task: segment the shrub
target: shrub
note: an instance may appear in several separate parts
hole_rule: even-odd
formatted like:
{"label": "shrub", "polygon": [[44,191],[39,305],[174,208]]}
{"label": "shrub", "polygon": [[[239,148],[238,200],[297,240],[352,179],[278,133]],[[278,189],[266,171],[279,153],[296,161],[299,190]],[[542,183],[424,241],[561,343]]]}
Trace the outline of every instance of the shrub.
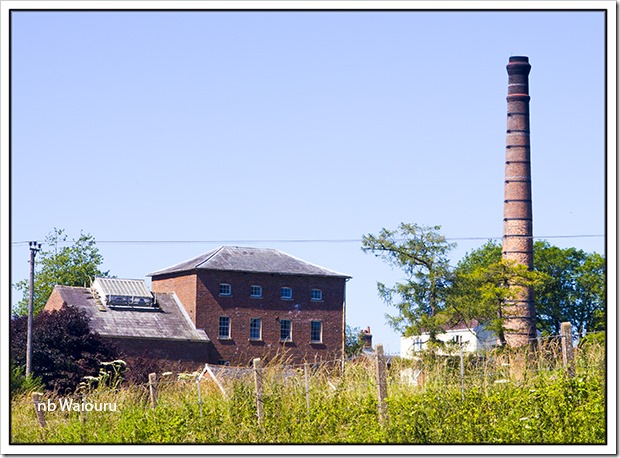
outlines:
{"label": "shrub", "polygon": [[26,376],[24,367],[13,367],[10,372],[10,392],[11,398],[19,394],[35,391],[40,391],[43,387],[43,383],[41,377],[33,377],[32,375]]}
{"label": "shrub", "polygon": [[[98,335],[90,331],[87,317],[84,312],[72,307],[63,307],[60,311],[44,311],[38,314],[33,321],[32,344],[32,372],[41,379],[46,388],[62,392],[73,391],[84,376],[97,374],[100,362],[116,359],[116,350]],[[27,317],[15,317],[11,320],[10,337],[11,364],[13,368],[25,368],[27,331]]]}

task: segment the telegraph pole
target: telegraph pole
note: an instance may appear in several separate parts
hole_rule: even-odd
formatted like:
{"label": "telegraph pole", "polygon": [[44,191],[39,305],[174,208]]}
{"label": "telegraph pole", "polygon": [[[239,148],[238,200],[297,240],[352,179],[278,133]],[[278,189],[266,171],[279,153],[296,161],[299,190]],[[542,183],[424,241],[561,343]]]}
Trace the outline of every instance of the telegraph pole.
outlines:
{"label": "telegraph pole", "polygon": [[27,378],[31,373],[32,343],[32,331],[33,315],[34,293],[34,283],[35,259],[36,253],[41,249],[41,244],[35,241],[33,242],[29,242],[30,248],[30,275],[29,294],[28,313],[27,336],[26,361],[26,367],[25,374]]}

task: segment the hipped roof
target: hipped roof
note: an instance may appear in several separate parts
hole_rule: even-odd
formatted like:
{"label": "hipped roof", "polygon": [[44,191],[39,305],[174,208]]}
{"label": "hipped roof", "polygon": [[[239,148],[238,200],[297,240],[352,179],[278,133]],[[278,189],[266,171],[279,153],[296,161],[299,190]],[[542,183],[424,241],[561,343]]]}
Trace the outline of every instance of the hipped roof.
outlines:
{"label": "hipped roof", "polygon": [[350,278],[350,276],[310,263],[275,249],[222,246],[196,257],[164,269],[150,273],[148,276],[154,277],[163,275],[202,270],[235,271],[255,273],[268,273],[286,275],[299,275]]}

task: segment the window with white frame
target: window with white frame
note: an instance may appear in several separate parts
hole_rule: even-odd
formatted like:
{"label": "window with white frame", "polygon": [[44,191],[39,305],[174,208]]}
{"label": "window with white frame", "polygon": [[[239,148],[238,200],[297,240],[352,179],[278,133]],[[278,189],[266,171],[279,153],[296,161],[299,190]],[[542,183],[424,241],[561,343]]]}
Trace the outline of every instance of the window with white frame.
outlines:
{"label": "window with white frame", "polygon": [[219,318],[219,323],[218,338],[223,339],[229,339],[231,335],[230,332],[230,317],[224,316],[223,316]]}
{"label": "window with white frame", "polygon": [[311,326],[310,341],[313,343],[321,343],[322,341],[322,321],[317,320],[313,320],[312,322],[311,320]]}
{"label": "window with white frame", "polygon": [[423,347],[423,342],[421,338],[420,337],[416,337],[413,343],[413,350],[416,351],[421,351]]}
{"label": "window with white frame", "polygon": [[461,344],[462,342],[462,335],[454,335],[452,339],[453,342],[457,344]]}
{"label": "window with white frame", "polygon": [[292,288],[288,287],[282,287],[281,290],[281,299],[289,300],[293,298],[293,295]]}
{"label": "window with white frame", "polygon": [[322,291],[321,289],[312,289],[311,292],[311,300],[314,301],[321,301],[323,300]]}
{"label": "window with white frame", "polygon": [[292,324],[291,320],[280,320],[280,341],[284,342],[291,341],[292,341]]}
{"label": "window with white frame", "polygon": [[252,340],[261,340],[262,329],[261,320],[260,318],[250,318],[250,332],[249,339]]}
{"label": "window with white frame", "polygon": [[262,296],[262,287],[258,285],[251,285],[250,288],[250,297],[257,298],[261,298]]}
{"label": "window with white frame", "polygon": [[230,284],[225,283],[221,283],[219,286],[219,295],[222,296],[228,296],[232,295],[232,289]]}

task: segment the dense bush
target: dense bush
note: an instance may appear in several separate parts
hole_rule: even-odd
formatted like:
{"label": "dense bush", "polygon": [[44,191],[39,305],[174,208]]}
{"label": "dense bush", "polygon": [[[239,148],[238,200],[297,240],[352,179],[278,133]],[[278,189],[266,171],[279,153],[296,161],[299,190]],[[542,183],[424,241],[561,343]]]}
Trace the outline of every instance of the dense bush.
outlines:
{"label": "dense bush", "polygon": [[[116,358],[116,350],[96,334],[90,331],[88,320],[84,312],[72,307],[63,307],[60,311],[43,311],[33,318],[31,372],[42,381],[46,388],[62,392],[73,391],[85,375],[97,375],[101,361],[109,361]],[[25,367],[26,359],[27,325],[27,317],[13,317],[10,328],[10,353],[12,370]]]}

